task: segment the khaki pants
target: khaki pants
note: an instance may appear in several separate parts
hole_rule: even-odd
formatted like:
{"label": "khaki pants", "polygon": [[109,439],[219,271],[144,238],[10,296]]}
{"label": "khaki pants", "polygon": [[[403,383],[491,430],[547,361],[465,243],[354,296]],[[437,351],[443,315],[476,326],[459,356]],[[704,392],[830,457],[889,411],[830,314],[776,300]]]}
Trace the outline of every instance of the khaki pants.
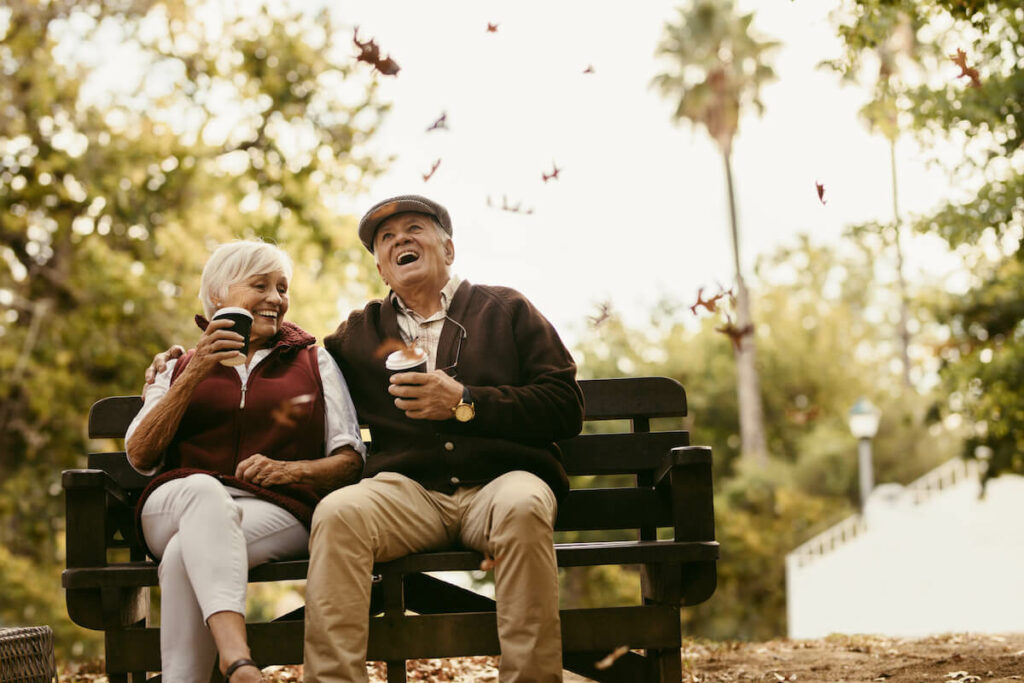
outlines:
{"label": "khaki pants", "polygon": [[427,490],[407,477],[387,471],[329,494],[316,508],[312,526],[307,587],[304,666],[305,682],[367,682],[366,663],[372,563],[459,544],[494,557],[498,632],[501,647],[500,680],[505,683],[561,681],[562,669],[557,573],[552,529],[558,506],[550,488],[533,474],[514,470],[483,486],[460,488],[452,495]]}

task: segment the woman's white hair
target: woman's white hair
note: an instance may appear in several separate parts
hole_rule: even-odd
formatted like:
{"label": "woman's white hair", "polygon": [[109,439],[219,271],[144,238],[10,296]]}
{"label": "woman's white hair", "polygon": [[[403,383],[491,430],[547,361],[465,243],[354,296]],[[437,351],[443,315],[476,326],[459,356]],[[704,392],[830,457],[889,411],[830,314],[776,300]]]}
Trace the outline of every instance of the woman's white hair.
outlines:
{"label": "woman's white hair", "polygon": [[292,261],[286,253],[275,245],[257,239],[236,241],[219,245],[211,255],[203,269],[199,292],[199,297],[208,320],[219,307],[218,303],[225,298],[229,287],[254,275],[260,275],[281,270],[290,281],[293,271]]}

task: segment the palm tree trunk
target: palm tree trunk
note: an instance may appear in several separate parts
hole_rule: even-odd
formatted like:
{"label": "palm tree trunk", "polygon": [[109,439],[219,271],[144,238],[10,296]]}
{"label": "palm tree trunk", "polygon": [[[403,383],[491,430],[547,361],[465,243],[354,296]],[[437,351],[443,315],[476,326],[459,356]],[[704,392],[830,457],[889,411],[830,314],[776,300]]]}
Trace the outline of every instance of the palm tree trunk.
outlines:
{"label": "palm tree trunk", "polygon": [[[737,385],[741,442],[741,456],[751,458],[763,467],[767,462],[767,452],[764,421],[756,362],[755,336],[751,333],[741,336],[736,347],[735,355],[737,366]],[[742,331],[752,324],[748,291],[741,273],[739,250],[738,223],[736,212],[734,188],[731,166],[730,152],[726,149],[723,154],[728,194],[734,262],[737,288],[737,327]]]}
{"label": "palm tree trunk", "polygon": [[903,369],[903,378],[904,386],[908,388],[912,386],[910,376],[909,344],[910,340],[909,329],[909,315],[906,282],[904,276],[904,269],[901,239],[901,227],[897,189],[897,176],[895,146],[896,140],[893,136],[890,140],[890,156],[893,214],[894,218],[898,284],[900,305],[899,312],[899,325],[898,334],[900,339],[901,357]]}

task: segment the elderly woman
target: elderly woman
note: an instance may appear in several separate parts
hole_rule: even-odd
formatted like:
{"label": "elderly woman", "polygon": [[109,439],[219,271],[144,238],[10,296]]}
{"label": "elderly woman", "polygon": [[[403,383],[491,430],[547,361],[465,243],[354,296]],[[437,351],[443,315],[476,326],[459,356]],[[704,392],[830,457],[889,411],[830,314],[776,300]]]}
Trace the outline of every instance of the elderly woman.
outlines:
{"label": "elderly woman", "polygon": [[237,683],[261,680],[261,672],[249,656],[244,619],[248,568],[262,563],[306,554],[312,512],[321,494],[358,479],[365,457],[356,415],[344,378],[329,354],[299,327],[284,321],[289,302],[290,259],[278,247],[257,241],[239,241],[218,247],[203,270],[199,296],[208,319],[221,307],[242,307],[254,315],[247,355],[241,359],[242,337],[231,330],[232,321],[196,319],[203,331],[194,350],[166,366],[146,393],[144,406],[127,431],[126,452],[133,467],[143,474],[157,475],[143,492],[137,508],[139,527],[152,555],[159,560],[159,582],[162,592],[161,652],[165,682],[208,681],[216,657],[225,676]]}

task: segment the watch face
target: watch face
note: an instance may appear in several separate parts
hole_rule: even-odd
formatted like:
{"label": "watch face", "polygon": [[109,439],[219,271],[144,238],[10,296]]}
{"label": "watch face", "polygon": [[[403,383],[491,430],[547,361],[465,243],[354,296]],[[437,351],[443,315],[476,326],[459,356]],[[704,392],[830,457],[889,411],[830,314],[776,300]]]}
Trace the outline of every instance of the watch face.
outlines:
{"label": "watch face", "polygon": [[455,410],[455,416],[458,421],[463,422],[467,422],[475,416],[475,411],[473,405],[462,403],[457,406]]}

